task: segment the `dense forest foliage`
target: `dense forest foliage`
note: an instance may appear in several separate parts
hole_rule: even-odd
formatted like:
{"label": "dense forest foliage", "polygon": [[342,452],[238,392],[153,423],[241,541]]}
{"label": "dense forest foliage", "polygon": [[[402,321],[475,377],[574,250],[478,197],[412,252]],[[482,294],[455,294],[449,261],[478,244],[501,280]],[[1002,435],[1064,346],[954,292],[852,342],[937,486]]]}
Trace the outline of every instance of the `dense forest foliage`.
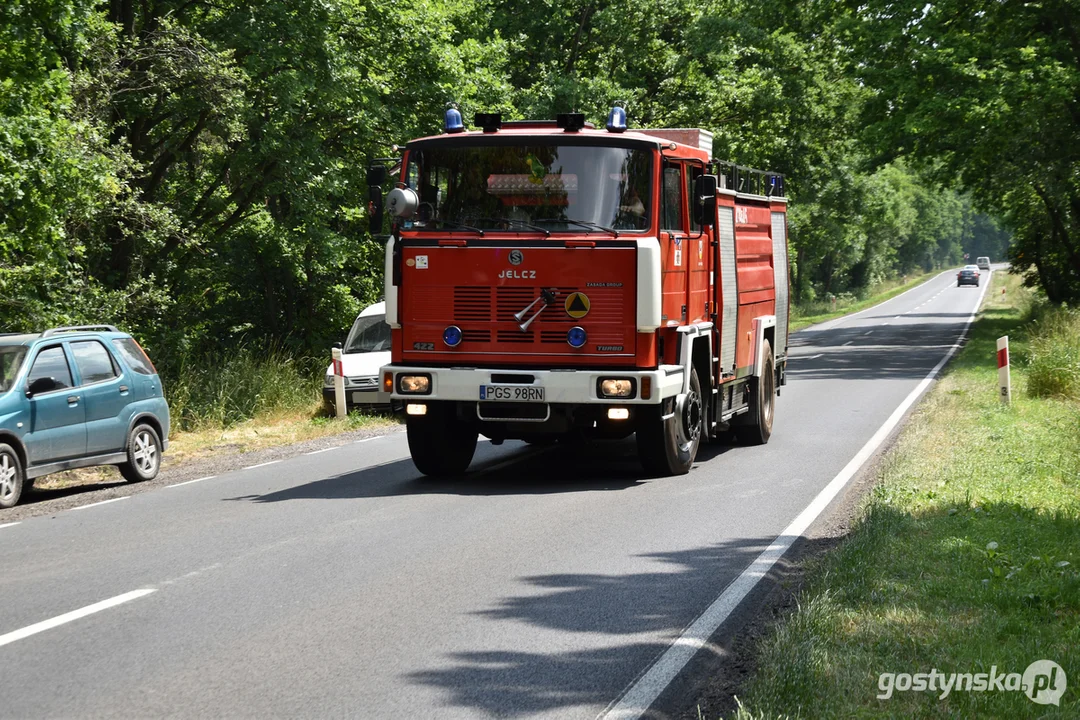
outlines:
{"label": "dense forest foliage", "polygon": [[703,126],[715,132],[715,156],[786,174],[791,204],[792,276],[796,297],[804,302],[829,293],[861,292],[890,276],[960,262],[964,252],[1003,260],[1012,235],[1014,257],[1053,300],[1080,300],[1080,193],[1076,175],[1079,47],[1071,20],[1080,16],[1069,2],[1007,3],[953,0],[912,10],[912,4],[713,0],[5,0],[0,6],[0,328],[19,330],[66,322],[112,321],[136,331],[164,361],[255,340],[309,351],[341,337],[358,308],[380,294],[382,248],[367,235],[365,165],[410,138],[438,130],[446,102],[457,101],[467,119],[476,111],[501,111],[507,117],[548,117],[573,108],[600,122],[613,101],[626,100],[632,126]]}

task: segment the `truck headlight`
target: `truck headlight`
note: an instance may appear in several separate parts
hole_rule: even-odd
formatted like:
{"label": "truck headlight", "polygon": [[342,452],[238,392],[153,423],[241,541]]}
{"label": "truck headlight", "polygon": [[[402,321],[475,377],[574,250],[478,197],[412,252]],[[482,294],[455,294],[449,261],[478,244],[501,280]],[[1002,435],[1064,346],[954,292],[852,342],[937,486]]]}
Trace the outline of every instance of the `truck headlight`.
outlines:
{"label": "truck headlight", "polygon": [[598,384],[598,396],[605,398],[626,398],[633,397],[635,392],[635,381],[631,378],[601,378]]}
{"label": "truck headlight", "polygon": [[325,377],[324,383],[326,387],[332,387],[334,384],[334,374],[326,374]]}
{"label": "truck headlight", "polygon": [[398,389],[399,393],[404,394],[425,395],[430,393],[431,389],[431,379],[430,375],[407,375],[403,374],[398,376]]}

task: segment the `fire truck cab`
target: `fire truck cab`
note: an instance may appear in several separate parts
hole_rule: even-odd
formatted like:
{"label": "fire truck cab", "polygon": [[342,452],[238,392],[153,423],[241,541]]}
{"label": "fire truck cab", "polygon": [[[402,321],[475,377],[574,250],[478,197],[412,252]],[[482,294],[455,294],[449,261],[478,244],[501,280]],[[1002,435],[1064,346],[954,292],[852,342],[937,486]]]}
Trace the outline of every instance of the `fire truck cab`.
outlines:
{"label": "fire truck cab", "polygon": [[[409,450],[418,469],[429,476],[457,475],[468,469],[480,434],[497,443],[510,438],[542,443],[570,436],[622,438],[635,433],[640,459],[649,474],[664,475],[688,473],[702,440],[734,435],[742,442],[761,445],[771,437],[775,396],[785,380],[788,331],[788,283],[786,209],[782,176],[716,161],[711,156],[711,133],[698,129],[628,130],[624,108],[615,107],[603,129],[594,128],[579,114],[560,115],[555,121],[504,121],[496,114],[476,115],[477,130],[467,131],[457,109],[448,109],[444,133],[407,143],[395,187],[384,200],[393,223],[385,255],[386,319],[392,329],[392,362],[381,370],[382,387],[405,406]],[[373,223],[382,223],[381,194],[373,187]]]}

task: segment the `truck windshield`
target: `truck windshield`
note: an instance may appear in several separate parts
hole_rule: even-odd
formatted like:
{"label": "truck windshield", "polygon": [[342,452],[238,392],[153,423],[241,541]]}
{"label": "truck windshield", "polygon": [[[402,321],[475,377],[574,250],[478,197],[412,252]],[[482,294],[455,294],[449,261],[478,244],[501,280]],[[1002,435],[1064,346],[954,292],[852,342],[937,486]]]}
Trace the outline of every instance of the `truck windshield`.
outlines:
{"label": "truck windshield", "polygon": [[391,347],[391,333],[389,325],[385,321],[385,315],[358,316],[347,339],[344,353],[364,353],[382,351],[389,351]]}
{"label": "truck windshield", "polygon": [[418,193],[420,204],[412,229],[472,228],[490,230],[603,232],[606,228],[625,231],[642,231],[650,226],[652,155],[645,149],[536,143],[525,145],[415,147],[410,151],[406,183]]}
{"label": "truck windshield", "polygon": [[26,353],[26,346],[0,346],[0,394],[5,393],[12,389],[13,385]]}

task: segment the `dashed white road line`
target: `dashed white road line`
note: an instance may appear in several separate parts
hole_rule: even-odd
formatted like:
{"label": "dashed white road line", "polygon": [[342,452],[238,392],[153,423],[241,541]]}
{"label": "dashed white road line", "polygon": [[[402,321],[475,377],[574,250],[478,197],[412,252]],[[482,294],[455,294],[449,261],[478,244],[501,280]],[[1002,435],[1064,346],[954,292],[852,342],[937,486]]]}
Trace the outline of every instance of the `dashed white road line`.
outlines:
{"label": "dashed white road line", "polygon": [[823,356],[825,354],[823,353],[819,353],[811,356],[801,357],[795,357],[794,359],[810,360],[818,358]]}
{"label": "dashed white road line", "polygon": [[133,591],[81,608],[0,636],[0,647],[36,634],[82,618],[87,616],[145,596],[154,593],[156,589],[148,588]]}
{"label": "dashed white road line", "polygon": [[862,334],[862,336],[866,336],[872,334],[874,330],[870,330]]}
{"label": "dashed white road line", "polygon": [[985,292],[985,285],[960,334],[958,340],[914,389],[906,397],[861,449],[790,524],[721,594],[668,648],[653,665],[627,687],[623,694],[600,714],[600,718],[639,718],[644,716],[652,704],[700,649],[707,647],[709,639],[752,590],[767,574],[792,545],[798,540],[877,450],[933,381],[962,343],[981,305]]}
{"label": "dashed white road line", "polygon": [[123,500],[129,499],[131,496],[124,496],[122,497],[114,498],[73,508],[71,509],[72,511],[85,509],[116,502]]}
{"label": "dashed white road line", "polygon": [[0,529],[17,525],[21,523],[21,521],[16,521],[18,522],[13,522],[4,524],[0,524]]}
{"label": "dashed white road line", "polygon": [[212,479],[217,476],[207,476],[166,486],[167,488],[171,488],[178,487]]}
{"label": "dashed white road line", "polygon": [[304,453],[304,455],[313,455],[323,453],[329,451],[340,449],[341,446],[335,446]]}
{"label": "dashed white road line", "polygon": [[275,460],[254,465],[242,468],[242,470],[247,470],[259,468],[267,466],[281,462],[280,458],[279,460]]}
{"label": "dashed white road line", "polygon": [[853,341],[850,341],[843,343],[842,346],[847,346],[853,343]]}

